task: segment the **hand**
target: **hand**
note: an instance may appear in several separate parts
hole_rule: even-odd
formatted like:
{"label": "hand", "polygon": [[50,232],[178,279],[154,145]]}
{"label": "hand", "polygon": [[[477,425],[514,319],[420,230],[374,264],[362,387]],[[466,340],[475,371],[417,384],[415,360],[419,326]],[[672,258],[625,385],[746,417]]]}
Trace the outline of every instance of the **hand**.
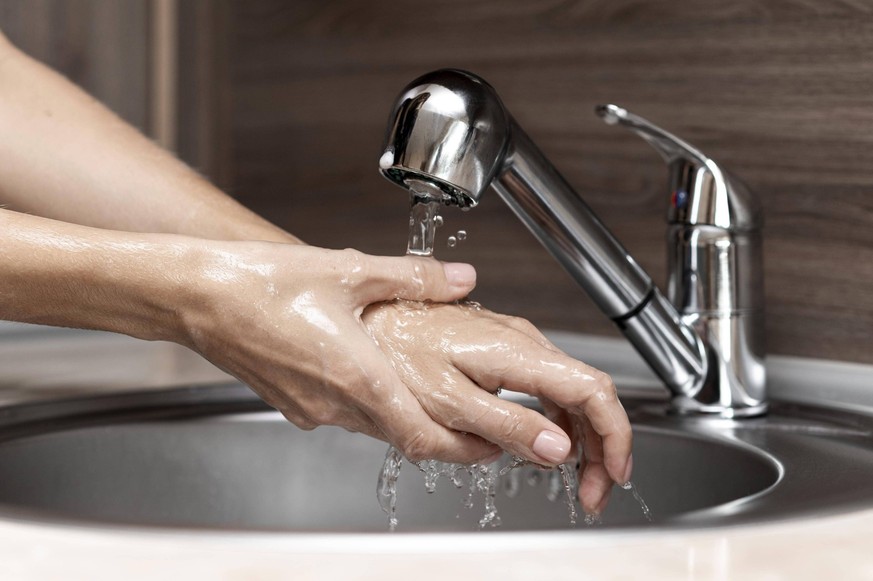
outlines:
{"label": "hand", "polygon": [[195,300],[181,306],[186,328],[181,341],[245,383],[298,427],[311,430],[319,425],[336,425],[390,442],[411,459],[435,458],[451,462],[473,463],[495,455],[500,449],[475,435],[463,434],[432,419],[400,378],[363,326],[360,316],[367,305],[400,297],[417,300],[451,301],[465,296],[475,285],[475,271],[467,264],[442,264],[434,259],[414,257],[389,258],[368,256],[352,250],[339,251],[267,242],[207,242],[207,257],[198,269],[200,283]]}
{"label": "hand", "polygon": [[[396,301],[370,306],[364,313],[363,320],[383,352],[391,358],[398,373],[429,415],[439,423],[463,433],[475,434],[514,454],[540,464],[552,465],[575,460],[578,442],[583,452],[580,467],[580,501],[587,514],[600,514],[605,507],[613,482],[623,483],[630,479],[632,434],[628,418],[617,397],[615,387],[609,376],[562,353],[527,320],[495,314],[472,303],[458,305]],[[494,393],[501,387],[537,396],[554,422],[534,411],[497,397]]]}

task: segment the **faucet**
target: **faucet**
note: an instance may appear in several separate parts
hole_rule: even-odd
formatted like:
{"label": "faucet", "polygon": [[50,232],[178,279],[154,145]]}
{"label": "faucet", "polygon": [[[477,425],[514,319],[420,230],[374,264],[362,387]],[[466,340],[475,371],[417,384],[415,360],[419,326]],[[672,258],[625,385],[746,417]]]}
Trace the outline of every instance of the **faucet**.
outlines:
{"label": "faucet", "polygon": [[595,112],[608,124],[625,127],[645,139],[663,158],[669,167],[668,276],[667,297],[560,174],[512,117],[491,85],[472,73],[446,68],[426,74],[411,82],[401,93],[391,114],[385,149],[379,163],[383,176],[413,193],[429,192],[448,205],[475,208],[486,190],[493,189],[538,240],[588,294],[603,313],[609,316],[671,392],[671,409],[677,413],[732,418],[757,416],[766,412],[761,235],[762,216],[758,203],[744,184],[690,144],[616,105],[599,105]]}

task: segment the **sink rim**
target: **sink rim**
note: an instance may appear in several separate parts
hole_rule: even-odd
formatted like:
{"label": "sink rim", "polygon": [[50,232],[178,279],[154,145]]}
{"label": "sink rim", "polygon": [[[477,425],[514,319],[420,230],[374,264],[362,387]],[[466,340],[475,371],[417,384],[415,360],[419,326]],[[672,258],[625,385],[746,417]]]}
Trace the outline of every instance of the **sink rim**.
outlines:
{"label": "sink rim", "polygon": [[[184,387],[164,390],[72,398],[58,401],[23,404],[0,410],[0,442],[77,427],[141,420],[212,416],[221,422],[251,412],[271,410],[245,386],[237,382],[208,386]],[[657,399],[635,398],[629,407],[639,429],[672,433],[681,432],[685,438],[713,441],[743,450],[772,467],[776,473],[771,484],[749,495],[720,504],[688,512],[690,520],[680,519],[647,527],[616,526],[595,529],[598,534],[652,534],[676,530],[705,530],[800,518],[804,516],[788,514],[778,517],[739,519],[735,522],[704,522],[704,518],[741,512],[746,506],[769,496],[783,484],[786,473],[784,465],[776,455],[712,428],[714,420],[665,416],[660,410]],[[59,516],[48,510],[32,509],[9,504],[0,504],[0,520],[61,525],[77,529],[95,529],[165,534],[173,531],[224,536],[253,535],[304,537],[318,536],[359,538],[374,535],[381,538],[385,533],[211,529],[191,527],[175,528],[152,525],[120,524]],[[585,527],[575,529],[540,531],[516,531],[494,530],[487,533],[503,535],[578,535],[587,531]],[[392,538],[405,535],[417,537],[429,535],[445,536],[466,535],[466,532],[430,532],[398,531]],[[748,420],[715,420],[721,430],[730,430],[732,425],[745,426]],[[676,421],[686,423],[687,430],[681,430],[675,425]],[[659,426],[657,422],[663,422],[673,427]],[[639,423],[640,418],[653,423]],[[481,531],[468,534],[482,536]]]}

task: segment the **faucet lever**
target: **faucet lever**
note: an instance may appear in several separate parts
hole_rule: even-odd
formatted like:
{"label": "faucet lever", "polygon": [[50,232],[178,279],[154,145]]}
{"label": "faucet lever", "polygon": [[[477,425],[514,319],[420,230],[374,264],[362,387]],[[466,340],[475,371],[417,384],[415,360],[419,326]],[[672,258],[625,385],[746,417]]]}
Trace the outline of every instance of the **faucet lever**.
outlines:
{"label": "faucet lever", "polygon": [[761,212],[757,200],[742,182],[721,168],[714,160],[692,145],[641,117],[613,104],[598,105],[594,112],[608,124],[626,127],[648,142],[662,157],[669,166],[669,191],[671,195],[668,222],[675,224],[716,226],[729,231],[751,231],[761,228]]}
{"label": "faucet lever", "polygon": [[613,104],[606,104],[595,107],[595,113],[610,125],[620,125],[629,129],[647,141],[664,159],[669,164],[679,159],[705,166],[709,160],[701,151],[674,135],[666,131],[645,119]]}

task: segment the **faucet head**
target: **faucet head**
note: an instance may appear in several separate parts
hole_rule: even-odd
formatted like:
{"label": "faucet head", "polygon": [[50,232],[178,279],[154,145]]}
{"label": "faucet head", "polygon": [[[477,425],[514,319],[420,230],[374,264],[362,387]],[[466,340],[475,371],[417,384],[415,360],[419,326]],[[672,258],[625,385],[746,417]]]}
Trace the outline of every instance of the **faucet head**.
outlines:
{"label": "faucet head", "polygon": [[493,88],[478,76],[461,70],[443,69],[426,74],[413,81],[400,94],[390,117],[385,147],[379,163],[380,170],[386,178],[419,196],[442,199],[446,204],[467,207],[475,206],[492,181],[501,171],[508,148],[510,133],[510,116]]}

